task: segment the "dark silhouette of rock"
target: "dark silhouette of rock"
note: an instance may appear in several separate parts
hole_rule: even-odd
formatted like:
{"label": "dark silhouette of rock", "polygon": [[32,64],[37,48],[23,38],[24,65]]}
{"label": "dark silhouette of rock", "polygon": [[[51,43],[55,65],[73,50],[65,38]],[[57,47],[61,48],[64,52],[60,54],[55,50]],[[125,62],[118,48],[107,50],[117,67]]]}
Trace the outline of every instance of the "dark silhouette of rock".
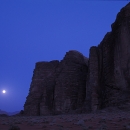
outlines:
{"label": "dark silhouette of rock", "polygon": [[0,109],[0,114],[4,114],[8,115],[8,113],[7,112]]}
{"label": "dark silhouette of rock", "polygon": [[16,111],[12,112],[8,112],[9,117],[10,116],[18,114],[20,111]]}
{"label": "dark silhouette of rock", "polygon": [[24,108],[25,115],[45,115],[54,114],[67,113],[78,108],[82,106],[85,99],[86,83],[87,69],[88,59],[82,55],[82,54],[77,51],[71,51],[67,52],[64,58],[60,62],[56,60],[49,62],[38,62],[35,67],[31,85],[29,92],[29,94],[25,103]]}
{"label": "dark silhouette of rock", "polygon": [[18,113],[21,115],[25,114],[24,113],[24,111],[22,110]]}
{"label": "dark silhouette of rock", "polygon": [[[87,111],[88,107],[87,108],[86,104],[92,104],[89,107],[90,110],[93,111],[101,109],[112,106],[112,107],[116,107],[120,109],[124,109],[124,108],[128,109],[130,108],[129,103],[130,105],[130,3],[123,8],[122,8],[120,12],[119,12],[115,21],[112,25],[112,31],[107,33],[102,41],[98,46],[99,47],[91,47],[90,50],[89,60],[87,82],[86,91],[86,100],[85,105],[86,109]],[[91,97],[90,95],[91,92]]]}
{"label": "dark silhouette of rock", "polygon": [[56,69],[59,64],[59,61],[55,60],[56,61],[46,62],[37,62],[34,70],[31,84],[29,92],[29,96],[28,94],[27,99],[24,106],[24,114],[33,115],[39,115],[44,114],[42,113],[48,114],[50,113],[49,108],[52,109],[53,100],[54,96],[53,93],[55,84],[55,80],[56,72],[55,74]]}
{"label": "dark silhouette of rock", "polygon": [[8,115],[6,114],[0,114],[0,117],[8,117]]}
{"label": "dark silhouette of rock", "polygon": [[20,112],[9,116],[11,116],[12,117],[23,116],[27,116],[25,115],[24,115],[24,111],[22,109]]}
{"label": "dark silhouette of rock", "polygon": [[18,113],[19,113],[19,111],[9,112],[5,112],[7,111],[0,110],[0,114],[5,114],[9,116],[14,115]]}
{"label": "dark silhouette of rock", "polygon": [[88,68],[88,58],[84,57],[82,54],[76,51],[68,51],[65,56],[58,66],[57,71],[57,73],[59,69],[60,71],[56,79],[55,89],[54,96],[54,108],[55,112],[60,113],[71,113],[77,109],[80,109],[83,105],[85,99],[86,93],[85,94],[86,88],[86,79]]}
{"label": "dark silhouette of rock", "polygon": [[24,115],[51,115],[55,114],[78,113],[83,113],[94,112],[103,109],[111,107],[115,107],[122,110],[123,109],[129,110],[130,106],[130,3],[123,7],[117,15],[115,22],[111,25],[112,31],[107,33],[101,42],[98,46],[93,46],[90,48],[89,59],[84,56],[80,53],[76,51],[71,51],[67,52],[64,58],[60,62],[56,60],[48,62],[37,62],[34,71],[32,81],[27,99],[24,105]]}

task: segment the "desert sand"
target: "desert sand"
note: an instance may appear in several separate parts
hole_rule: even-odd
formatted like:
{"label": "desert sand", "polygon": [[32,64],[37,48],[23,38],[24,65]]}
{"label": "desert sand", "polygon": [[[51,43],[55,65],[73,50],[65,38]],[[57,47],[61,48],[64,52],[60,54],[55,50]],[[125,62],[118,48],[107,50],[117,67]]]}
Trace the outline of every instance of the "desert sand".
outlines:
{"label": "desert sand", "polygon": [[[31,116],[25,117],[27,116],[13,117],[0,117],[0,130],[130,130],[130,112],[128,111],[109,111],[109,112],[104,110],[104,111],[97,112],[89,114],[65,115],[47,116]],[[17,129],[11,129],[12,126],[17,127]]]}

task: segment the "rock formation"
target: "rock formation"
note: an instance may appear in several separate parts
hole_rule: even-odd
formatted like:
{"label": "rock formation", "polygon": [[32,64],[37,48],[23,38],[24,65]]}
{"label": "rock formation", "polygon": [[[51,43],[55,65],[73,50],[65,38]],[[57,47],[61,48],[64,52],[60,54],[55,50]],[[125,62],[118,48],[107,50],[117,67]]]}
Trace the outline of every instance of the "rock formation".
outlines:
{"label": "rock formation", "polygon": [[87,96],[91,93],[91,97],[88,102],[91,102],[91,110],[94,111],[98,109],[102,109],[110,106],[117,107],[121,109],[123,109],[127,107],[129,110],[130,96],[130,3],[127,5],[123,8],[121,10],[118,14],[116,20],[112,25],[112,31],[107,33],[102,41],[98,46],[99,47],[91,47],[90,50],[89,61],[88,70],[88,74],[86,90],[87,91],[91,91],[88,93],[88,95],[86,91],[86,101],[88,98]]}
{"label": "rock formation", "polygon": [[85,99],[86,93],[85,94],[86,88],[86,82],[88,59],[78,52],[73,50],[66,53],[65,57],[60,62],[56,60],[48,62],[37,62],[34,71],[31,85],[27,99],[24,106],[24,113],[27,115],[48,115],[53,114],[68,113],[81,107],[82,106]]}
{"label": "rock formation", "polygon": [[118,14],[115,21],[111,26],[113,31],[107,33],[100,44],[96,47],[97,46],[90,47],[89,59],[87,58],[77,51],[72,50],[66,53],[65,57],[60,61],[55,60],[48,62],[37,62],[35,67],[31,84],[28,97],[24,105],[24,115],[47,115],[58,114],[75,113],[90,112],[98,110],[112,106],[121,109],[125,108],[130,109],[130,3],[123,8],[121,10]]}

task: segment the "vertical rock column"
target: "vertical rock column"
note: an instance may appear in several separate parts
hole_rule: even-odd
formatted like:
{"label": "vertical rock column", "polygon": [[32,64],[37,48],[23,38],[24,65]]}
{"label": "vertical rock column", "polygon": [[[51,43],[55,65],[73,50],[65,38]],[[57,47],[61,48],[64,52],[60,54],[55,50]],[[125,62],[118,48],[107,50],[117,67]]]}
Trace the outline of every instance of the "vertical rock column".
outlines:
{"label": "vertical rock column", "polygon": [[39,106],[40,108],[39,104],[42,97],[41,97],[43,92],[42,87],[42,85],[44,81],[44,75],[47,75],[44,72],[43,66],[47,63],[45,62],[37,62],[35,66],[35,68],[33,72],[32,82],[31,83],[29,91],[29,95],[27,96],[26,101],[24,105],[24,111],[26,115],[32,115],[36,116],[40,114],[40,110]]}
{"label": "vertical rock column", "polygon": [[86,106],[93,111],[96,111],[97,110],[99,105],[98,100],[98,94],[97,92],[99,87],[99,83],[98,70],[99,72],[98,60],[97,47],[94,46],[90,48],[89,62],[88,67],[89,68],[88,72],[88,76],[86,88],[86,96],[87,104],[85,104],[90,106]]}
{"label": "vertical rock column", "polygon": [[88,69],[87,63],[88,59],[83,56],[82,54],[77,51],[72,50],[72,51],[67,52],[64,58],[63,59],[60,63],[60,65],[58,69],[60,69],[60,72],[56,80],[55,93],[55,111],[58,113],[69,113],[74,112],[81,107],[82,107],[83,104],[85,99],[86,93],[85,94],[86,89],[86,85],[87,67]]}
{"label": "vertical rock column", "polygon": [[26,115],[31,115],[35,116],[40,115],[49,115],[51,110],[52,109],[53,109],[53,100],[55,81],[55,70],[59,63],[59,61],[55,60],[54,61],[46,62],[37,62],[34,70],[31,84],[29,92],[29,96],[28,94],[27,99],[24,105],[24,110]]}

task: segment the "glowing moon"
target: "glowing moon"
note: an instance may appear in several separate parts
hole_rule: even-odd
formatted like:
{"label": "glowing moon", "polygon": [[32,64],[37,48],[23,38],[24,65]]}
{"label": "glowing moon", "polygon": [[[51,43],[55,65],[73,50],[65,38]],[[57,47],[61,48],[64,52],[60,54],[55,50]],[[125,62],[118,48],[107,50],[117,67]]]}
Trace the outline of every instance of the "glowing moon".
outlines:
{"label": "glowing moon", "polygon": [[6,90],[3,90],[2,93],[6,93]]}

